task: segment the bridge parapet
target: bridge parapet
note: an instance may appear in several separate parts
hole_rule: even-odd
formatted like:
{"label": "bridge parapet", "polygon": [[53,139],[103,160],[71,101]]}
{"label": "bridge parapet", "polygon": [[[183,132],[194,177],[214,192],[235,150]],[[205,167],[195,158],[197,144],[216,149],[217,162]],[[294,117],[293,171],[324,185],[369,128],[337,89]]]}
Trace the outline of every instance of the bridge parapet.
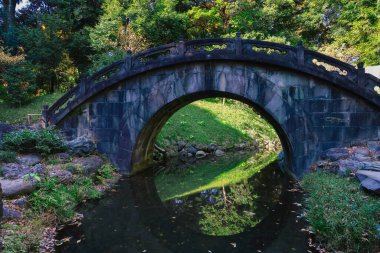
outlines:
{"label": "bridge parapet", "polygon": [[125,59],[116,62],[102,69],[91,76],[84,79],[76,86],[70,90],[53,105],[49,108],[45,108],[43,114],[46,125],[57,124],[68,114],[87,100],[107,88],[125,79],[150,70],[172,65],[200,61],[219,60],[251,62],[275,65],[300,71],[329,81],[344,89],[361,97],[380,108],[380,97],[375,91],[380,85],[380,79],[365,73],[362,62],[358,64],[358,68],[323,54],[310,50],[305,50],[301,42],[297,47],[281,44],[256,40],[242,40],[239,34],[236,39],[228,38],[216,38],[187,41],[181,41],[146,50],[133,55],[129,52]]}

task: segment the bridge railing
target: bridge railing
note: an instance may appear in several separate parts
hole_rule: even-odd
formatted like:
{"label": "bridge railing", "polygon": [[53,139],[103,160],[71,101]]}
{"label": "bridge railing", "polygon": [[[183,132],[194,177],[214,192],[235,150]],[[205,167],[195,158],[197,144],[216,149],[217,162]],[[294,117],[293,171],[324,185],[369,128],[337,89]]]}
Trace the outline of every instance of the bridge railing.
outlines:
{"label": "bridge railing", "polygon": [[338,79],[359,85],[367,91],[363,91],[363,95],[367,95],[368,90],[375,93],[374,89],[380,82],[380,80],[364,73],[363,65],[359,63],[358,68],[330,57],[311,50],[305,50],[301,42],[296,47],[270,42],[255,40],[242,40],[239,34],[236,39],[228,38],[215,38],[186,41],[181,41],[146,50],[133,55],[129,52],[125,59],[116,62],[104,68],[90,76],[84,79],[76,86],[70,90],[53,105],[49,108],[44,106],[43,116],[46,124],[55,124],[60,121],[63,117],[97,92],[116,82],[120,81],[124,78],[145,69],[169,65],[172,63],[191,61],[206,61],[210,59],[236,60],[260,62],[284,66],[311,73],[319,72],[321,76],[326,75],[331,79]]}

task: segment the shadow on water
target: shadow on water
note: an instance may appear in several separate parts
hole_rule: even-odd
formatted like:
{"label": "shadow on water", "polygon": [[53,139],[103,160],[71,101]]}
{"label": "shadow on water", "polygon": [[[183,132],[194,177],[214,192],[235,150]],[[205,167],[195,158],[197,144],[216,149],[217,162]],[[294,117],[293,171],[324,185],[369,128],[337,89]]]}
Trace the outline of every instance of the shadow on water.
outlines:
{"label": "shadow on water", "polygon": [[[169,200],[163,203],[158,195],[154,180],[153,169],[132,178],[127,178],[120,182],[116,192],[109,194],[102,200],[88,204],[82,211],[84,218],[81,226],[62,230],[58,237],[63,238],[69,236],[73,237],[71,241],[58,248],[58,252],[64,253],[68,252],[95,253],[126,252],[130,253],[147,252],[168,253],[172,252],[191,253],[203,252],[208,253],[254,252],[279,253],[286,253],[290,252],[303,253],[308,251],[308,234],[301,231],[306,225],[304,220],[298,217],[302,211],[297,203],[301,202],[302,193],[296,190],[295,183],[288,177],[280,172],[277,163],[273,163],[244,182],[253,186],[249,189],[255,192],[254,205],[249,205],[244,201],[243,205],[237,207],[237,211],[247,211],[242,209],[252,206],[259,217],[255,223],[250,223],[251,227],[246,227],[239,233],[222,236],[216,236],[210,235],[199,229],[199,221],[203,218],[199,215],[199,209],[205,205],[202,195],[212,194],[218,191],[214,196],[221,196],[220,190],[212,189],[181,198],[183,203],[190,204],[179,207],[174,204],[178,199]],[[225,190],[227,196],[233,196],[233,187]]]}

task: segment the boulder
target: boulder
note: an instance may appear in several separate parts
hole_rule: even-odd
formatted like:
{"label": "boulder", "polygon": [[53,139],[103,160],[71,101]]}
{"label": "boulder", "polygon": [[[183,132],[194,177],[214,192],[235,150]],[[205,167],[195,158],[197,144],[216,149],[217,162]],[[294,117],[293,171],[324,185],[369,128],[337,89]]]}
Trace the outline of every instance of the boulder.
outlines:
{"label": "boulder", "polygon": [[102,166],[103,164],[103,160],[98,156],[92,155],[94,156],[85,157],[75,158],[72,163],[76,166],[79,167],[84,174],[87,175],[94,173],[99,170]]}
{"label": "boulder", "polygon": [[16,210],[13,210],[9,208],[5,207],[3,207],[3,218],[6,219],[21,219],[22,217],[22,213]]}
{"label": "boulder", "polygon": [[28,166],[14,163],[6,163],[2,165],[2,166],[4,177],[4,178],[9,179],[17,179],[21,178],[27,174],[31,173],[30,172],[30,168]]}
{"label": "boulder", "polygon": [[224,151],[217,149],[219,150],[216,150],[214,154],[215,154],[215,156],[219,157],[224,155],[225,154]]}
{"label": "boulder", "polygon": [[358,154],[362,156],[365,156],[370,157],[371,155],[371,153],[369,149],[365,147],[353,147],[352,151],[353,151],[354,154]]}
{"label": "boulder", "polygon": [[69,184],[73,182],[73,174],[69,171],[65,170],[61,170],[57,169],[58,170],[52,170],[48,172],[48,176],[58,178],[59,182],[63,184]]}
{"label": "boulder", "polygon": [[82,136],[68,142],[66,142],[67,147],[70,152],[71,153],[76,155],[80,155],[80,156],[93,153],[95,150],[95,144],[85,136]]}
{"label": "boulder", "polygon": [[2,188],[3,196],[8,197],[10,198],[19,196],[24,194],[28,194],[32,192],[36,189],[35,182],[31,180],[18,179],[14,180],[2,179],[0,182]]}
{"label": "boulder", "polygon": [[29,154],[25,155],[19,155],[17,158],[17,162],[22,165],[28,166],[32,166],[37,164],[41,162],[42,159],[40,155],[36,154]]}
{"label": "boulder", "polygon": [[356,176],[360,182],[362,187],[368,190],[372,191],[377,194],[380,195],[380,172],[376,171],[368,171],[360,170],[356,172]]}
{"label": "boulder", "polygon": [[206,157],[206,153],[204,151],[200,150],[201,151],[197,151],[195,155],[196,158],[199,159]]}
{"label": "boulder", "polygon": [[328,150],[327,150],[326,154],[326,158],[330,160],[331,161],[336,161],[341,159],[345,159],[349,157],[349,151],[347,149],[343,148],[332,148]]}
{"label": "boulder", "polygon": [[380,162],[378,161],[359,161],[355,159],[343,159],[345,160],[340,160],[336,162],[338,167],[338,174],[343,175],[347,174],[347,172],[355,172],[359,170],[367,170],[380,171]]}

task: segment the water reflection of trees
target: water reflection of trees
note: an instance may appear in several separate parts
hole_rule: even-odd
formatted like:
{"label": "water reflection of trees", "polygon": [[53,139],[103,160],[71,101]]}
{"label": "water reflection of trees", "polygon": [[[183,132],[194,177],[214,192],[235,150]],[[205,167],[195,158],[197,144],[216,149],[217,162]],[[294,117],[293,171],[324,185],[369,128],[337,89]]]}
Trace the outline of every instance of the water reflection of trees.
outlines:
{"label": "water reflection of trees", "polygon": [[224,186],[215,197],[215,203],[212,205],[205,205],[201,207],[199,224],[202,233],[210,235],[223,236],[241,233],[247,229],[255,226],[260,220],[256,215],[255,211],[256,209],[256,204],[255,200],[258,196],[253,193],[253,186],[248,184],[238,184],[228,187],[227,191]]}

